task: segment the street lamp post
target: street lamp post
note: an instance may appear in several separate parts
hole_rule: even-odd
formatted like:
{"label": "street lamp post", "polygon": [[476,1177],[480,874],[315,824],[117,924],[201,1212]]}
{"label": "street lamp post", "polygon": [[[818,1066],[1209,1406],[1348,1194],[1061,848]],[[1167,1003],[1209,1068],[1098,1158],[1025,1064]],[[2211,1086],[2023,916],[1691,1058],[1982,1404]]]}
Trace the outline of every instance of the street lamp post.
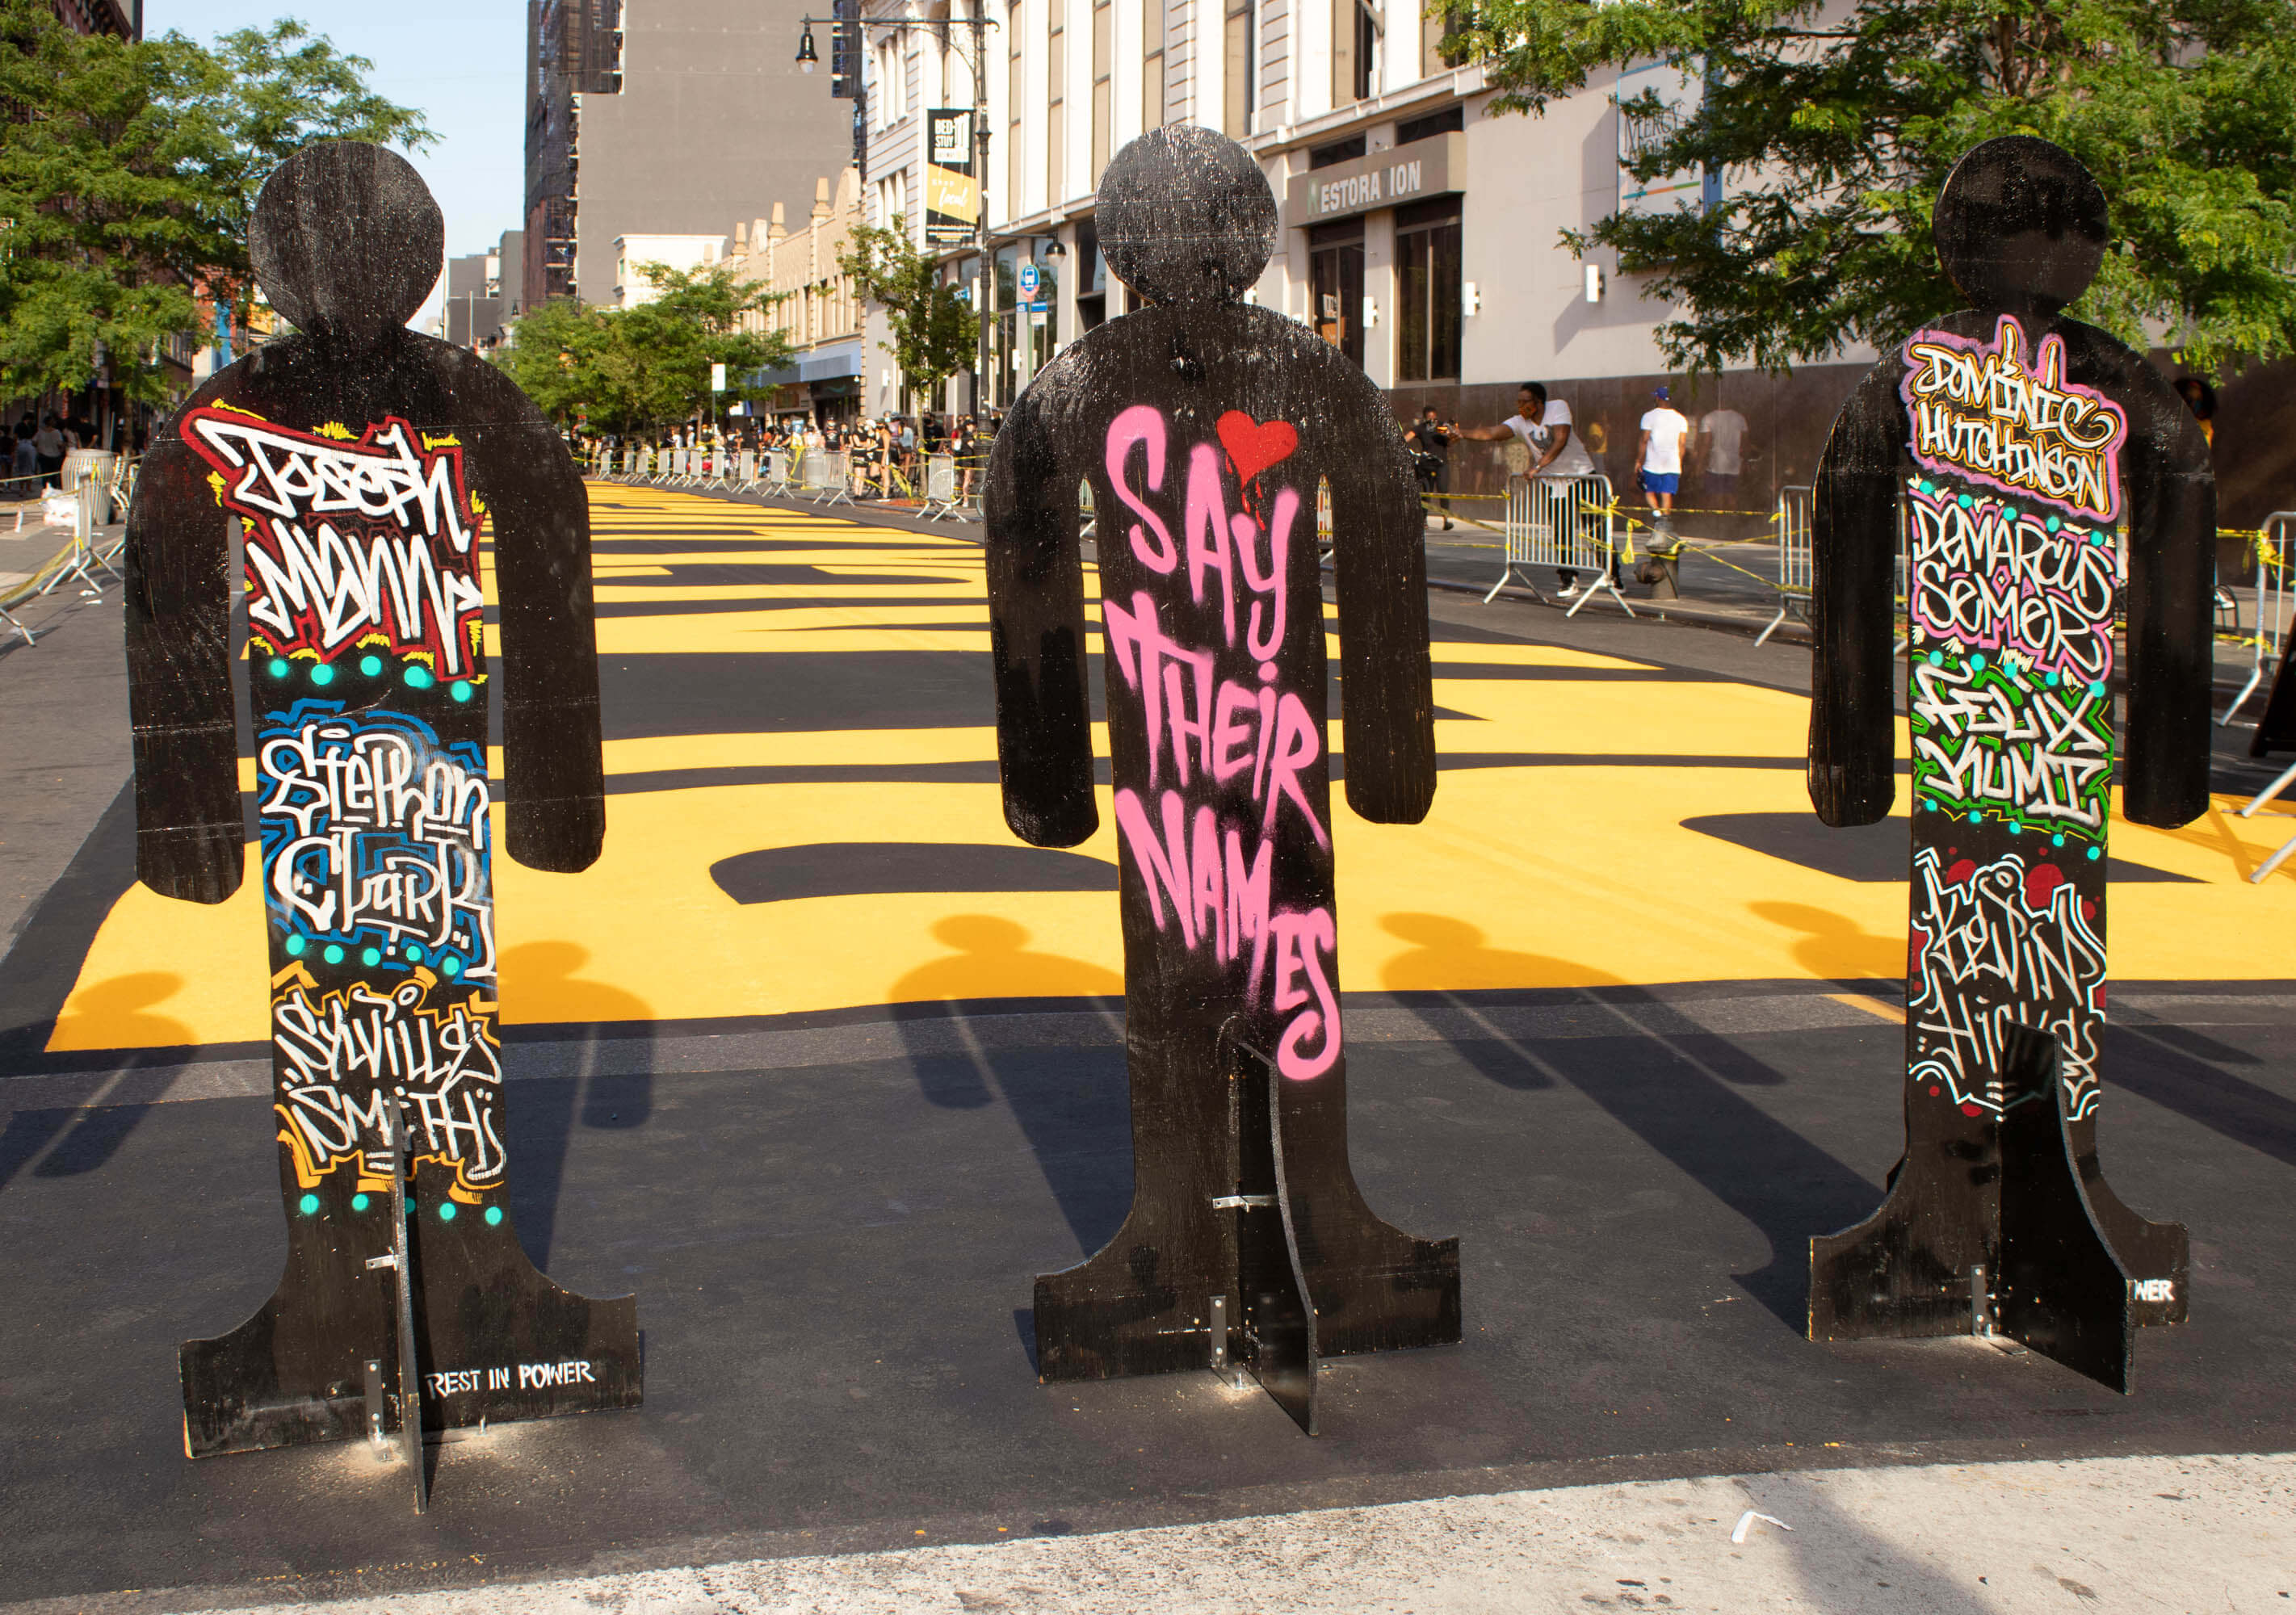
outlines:
{"label": "street lamp post", "polygon": [[[988,382],[990,350],[989,314],[994,297],[994,276],[988,255],[990,241],[987,226],[988,135],[985,71],[986,31],[997,25],[985,15],[986,0],[971,0],[969,15],[949,20],[856,18],[860,28],[903,33],[929,29],[947,42],[950,20],[963,21],[972,34],[972,51],[968,63],[973,82],[973,167],[978,185],[973,243],[981,291],[974,309],[978,324],[974,402],[976,414],[986,415],[982,391]],[[795,62],[808,75],[815,71],[820,60],[811,29],[816,22],[833,28],[842,25],[843,18],[818,19],[806,15]],[[865,171],[861,176],[865,187],[868,177]]]}

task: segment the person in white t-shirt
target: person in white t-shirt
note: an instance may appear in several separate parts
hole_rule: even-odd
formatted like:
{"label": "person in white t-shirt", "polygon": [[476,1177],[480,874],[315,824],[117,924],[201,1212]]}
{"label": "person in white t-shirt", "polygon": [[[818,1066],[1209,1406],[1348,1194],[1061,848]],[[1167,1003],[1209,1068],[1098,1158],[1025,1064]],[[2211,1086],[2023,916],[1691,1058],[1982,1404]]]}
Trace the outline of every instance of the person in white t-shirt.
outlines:
{"label": "person in white t-shirt", "polygon": [[1697,439],[1704,475],[1704,488],[1711,502],[1727,502],[1734,499],[1736,482],[1742,468],[1742,446],[1750,425],[1744,416],[1734,409],[1723,407],[1707,413],[1698,422]]}
{"label": "person in white t-shirt", "polygon": [[1653,390],[1654,406],[1642,415],[1636,471],[1657,513],[1653,526],[1660,531],[1670,531],[1670,518],[1682,470],[1682,451],[1691,429],[1687,418],[1670,406],[1669,387],[1661,386]]}
{"label": "person in white t-shirt", "polygon": [[[1456,435],[1468,440],[1503,441],[1513,436],[1523,443],[1530,455],[1529,475],[1564,478],[1598,475],[1590,455],[1574,430],[1571,409],[1564,399],[1550,399],[1543,383],[1527,381],[1518,389],[1516,414],[1496,426],[1461,428]],[[1577,592],[1576,572],[1570,569],[1557,568],[1562,594],[1567,597]]]}

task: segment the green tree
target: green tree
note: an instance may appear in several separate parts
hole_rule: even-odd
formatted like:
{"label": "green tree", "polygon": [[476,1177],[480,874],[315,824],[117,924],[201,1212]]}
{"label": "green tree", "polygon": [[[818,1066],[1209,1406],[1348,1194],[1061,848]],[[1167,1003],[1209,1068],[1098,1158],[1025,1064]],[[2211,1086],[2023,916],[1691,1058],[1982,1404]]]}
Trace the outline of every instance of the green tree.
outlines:
{"label": "green tree", "polygon": [[768,310],[781,296],[740,279],[724,264],[691,273],[647,263],[636,269],[658,289],[653,299],[627,309],[603,309],[560,299],[530,310],[515,322],[512,341],[495,354],[496,361],[545,413],[564,426],[585,422],[593,429],[623,434],[647,433],[713,412],[718,401],[709,386],[712,364],[727,366],[727,399],[754,396],[753,373],[788,363],[791,348],[781,332],[744,330],[746,316]]}
{"label": "green tree", "polygon": [[167,389],[157,345],[201,324],[195,293],[202,291],[227,307],[242,308],[250,290],[244,240],[256,192],[275,165],[308,140],[336,136],[418,144],[430,138],[420,115],[365,88],[365,60],[342,54],[292,20],[225,36],[212,51],[175,33],[137,43],[66,29],[45,0],[0,2],[0,396],[86,386],[103,362],[130,398],[157,402]]}
{"label": "green tree", "polygon": [[839,258],[839,268],[851,279],[857,293],[881,306],[893,340],[885,346],[904,375],[906,387],[928,393],[975,362],[980,332],[979,317],[960,297],[958,288],[942,282],[937,261],[922,254],[909,237],[904,220],[897,215],[890,227],[863,225],[855,229]]}
{"label": "green tree", "polygon": [[612,412],[600,400],[599,364],[609,342],[607,312],[562,298],[529,308],[513,323],[512,340],[489,357],[549,418],[564,427],[586,415],[596,424]]}
{"label": "green tree", "polygon": [[1563,241],[1575,252],[1602,247],[1681,311],[1657,333],[1670,363],[1705,371],[1745,359],[1770,369],[1835,356],[1845,342],[1885,345],[1964,301],[1937,269],[1927,230],[1937,193],[1956,159],[1982,139],[2019,132],[2061,143],[2095,172],[2108,199],[2117,247],[2074,313],[2140,348],[2162,340],[2199,367],[2296,349],[2296,0],[1857,0],[1846,10],[1772,0],[1450,0],[1456,44],[1487,61],[1500,111],[1537,111],[1603,69],[1656,59],[1703,83],[1702,104],[1671,126],[1654,92],[1621,108],[1654,134],[1630,168],[1642,180],[1702,167],[1726,176],[1718,208],[1610,217]]}

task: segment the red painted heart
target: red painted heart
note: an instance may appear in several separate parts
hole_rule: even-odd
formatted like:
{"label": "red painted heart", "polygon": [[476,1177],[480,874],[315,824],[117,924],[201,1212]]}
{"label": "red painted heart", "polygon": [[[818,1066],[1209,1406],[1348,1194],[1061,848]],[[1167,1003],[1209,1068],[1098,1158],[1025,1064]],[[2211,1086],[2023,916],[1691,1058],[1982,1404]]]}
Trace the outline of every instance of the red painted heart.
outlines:
{"label": "red painted heart", "polygon": [[1278,420],[1259,424],[1245,412],[1231,410],[1221,416],[1217,424],[1218,436],[1235,468],[1240,483],[1248,483],[1260,472],[1293,453],[1298,446],[1298,434],[1292,424]]}

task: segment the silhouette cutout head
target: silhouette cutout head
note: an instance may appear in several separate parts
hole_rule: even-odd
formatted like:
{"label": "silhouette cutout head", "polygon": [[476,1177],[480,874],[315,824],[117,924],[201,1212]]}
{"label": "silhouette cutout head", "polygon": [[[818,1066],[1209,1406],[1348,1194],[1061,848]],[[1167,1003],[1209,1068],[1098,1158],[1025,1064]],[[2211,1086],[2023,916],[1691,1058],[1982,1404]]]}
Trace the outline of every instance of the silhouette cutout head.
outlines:
{"label": "silhouette cutout head", "polygon": [[1277,209],[1270,186],[1251,157],[1237,142],[1199,126],[1185,125],[1154,128],[1127,144],[1104,170],[1095,200],[1099,244],[1111,272],[1152,305],[1203,306],[1236,301],[1259,275],[1273,253],[1277,234]]}
{"label": "silhouette cutout head", "polygon": [[1934,211],[1932,234],[1940,264],[1974,308],[2052,316],[2082,294],[2100,266],[2108,237],[2107,206],[2103,192],[2088,171],[2063,149],[2034,136],[2013,135],[1984,142],[1964,155],[1948,177]]}
{"label": "silhouette cutout head", "polygon": [[298,330],[357,348],[373,348],[403,327],[424,300],[444,266],[443,214],[415,169],[404,158],[378,145],[345,141],[316,143],[300,150],[270,175],[258,196],[248,238],[254,274],[274,307]]}

